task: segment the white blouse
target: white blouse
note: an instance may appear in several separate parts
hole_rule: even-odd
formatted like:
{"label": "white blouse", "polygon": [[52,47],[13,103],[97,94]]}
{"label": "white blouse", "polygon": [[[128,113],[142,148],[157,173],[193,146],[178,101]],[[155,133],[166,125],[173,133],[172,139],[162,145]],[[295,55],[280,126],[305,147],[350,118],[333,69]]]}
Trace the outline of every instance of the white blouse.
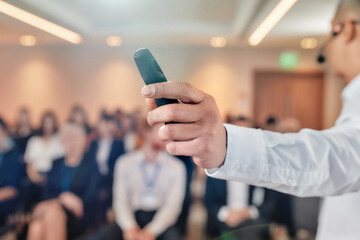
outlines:
{"label": "white blouse", "polygon": [[55,135],[45,142],[41,136],[35,136],[30,139],[27,146],[24,157],[26,163],[32,163],[37,171],[42,172],[47,172],[51,169],[53,160],[54,160],[64,155],[64,151],[61,145],[59,137]]}

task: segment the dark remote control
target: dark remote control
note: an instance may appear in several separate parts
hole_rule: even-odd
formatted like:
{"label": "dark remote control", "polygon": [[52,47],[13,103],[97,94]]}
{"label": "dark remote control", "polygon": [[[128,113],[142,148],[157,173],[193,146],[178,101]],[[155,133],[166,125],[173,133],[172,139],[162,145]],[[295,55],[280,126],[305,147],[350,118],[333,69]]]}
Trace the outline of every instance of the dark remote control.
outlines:
{"label": "dark remote control", "polygon": [[[167,82],[167,80],[164,74],[159,66],[157,62],[149,50],[145,48],[142,48],[137,50],[134,55],[134,59],[138,68],[139,71],[146,85],[162,82]],[[158,107],[168,104],[180,103],[179,102],[179,101],[175,99],[170,99],[163,98],[159,99],[156,99],[156,103]]]}

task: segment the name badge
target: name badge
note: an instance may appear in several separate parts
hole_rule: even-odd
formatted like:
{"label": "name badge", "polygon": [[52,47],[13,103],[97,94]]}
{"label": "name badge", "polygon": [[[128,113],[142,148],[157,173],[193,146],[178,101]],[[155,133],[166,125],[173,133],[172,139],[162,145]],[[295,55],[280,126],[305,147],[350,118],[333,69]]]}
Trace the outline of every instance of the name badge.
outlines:
{"label": "name badge", "polygon": [[157,209],[159,207],[158,202],[158,198],[153,190],[146,190],[142,195],[141,199],[142,205],[145,208],[151,210]]}

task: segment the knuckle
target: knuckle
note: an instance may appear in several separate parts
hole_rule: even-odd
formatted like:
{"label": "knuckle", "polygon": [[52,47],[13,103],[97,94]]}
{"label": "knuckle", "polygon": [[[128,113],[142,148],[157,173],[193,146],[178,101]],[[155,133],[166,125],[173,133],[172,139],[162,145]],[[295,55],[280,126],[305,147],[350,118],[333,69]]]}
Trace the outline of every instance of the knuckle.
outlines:
{"label": "knuckle", "polygon": [[173,139],[175,136],[175,131],[173,126],[169,125],[167,125],[164,130],[165,132],[165,136],[169,139]]}
{"label": "knuckle", "polygon": [[189,91],[192,87],[192,85],[190,83],[186,82],[181,82],[183,83],[179,83],[179,88],[182,95],[185,96]]}
{"label": "knuckle", "polygon": [[172,104],[168,107],[170,107],[169,110],[169,118],[172,119],[176,118],[178,116],[179,112],[179,108],[178,104]]}
{"label": "knuckle", "polygon": [[188,90],[192,88],[192,85],[188,82],[184,82],[183,84],[183,88]]}
{"label": "knuckle", "polygon": [[159,94],[163,94],[165,91],[166,90],[165,83],[161,83],[157,85],[156,93]]}

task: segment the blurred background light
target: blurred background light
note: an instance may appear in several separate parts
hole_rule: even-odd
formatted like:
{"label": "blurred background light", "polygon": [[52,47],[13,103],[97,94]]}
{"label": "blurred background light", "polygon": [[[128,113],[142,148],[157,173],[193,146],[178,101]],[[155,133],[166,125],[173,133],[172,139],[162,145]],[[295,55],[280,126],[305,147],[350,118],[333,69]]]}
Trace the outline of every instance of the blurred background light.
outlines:
{"label": "blurred background light", "polygon": [[46,20],[26,11],[12,5],[1,0],[0,1],[0,12],[1,12],[9,16],[28,24],[32,26],[42,30],[58,37],[70,42],[74,44],[79,44],[82,38],[79,34],[69,30],[65,28]]}
{"label": "blurred background light", "polygon": [[301,47],[304,49],[313,49],[317,47],[318,43],[317,39],[313,38],[303,38],[301,41]]}
{"label": "blurred background light", "polygon": [[107,45],[111,47],[117,47],[121,45],[122,43],[122,38],[119,36],[109,36],[106,41]]}
{"label": "blurred background light", "polygon": [[24,35],[20,37],[20,44],[24,46],[35,46],[36,44],[36,38],[32,35]]}
{"label": "blurred background light", "polygon": [[281,0],[270,13],[249,38],[249,44],[253,46],[255,46],[259,44],[274,27],[283,17],[294,5],[297,1],[298,0]]}
{"label": "blurred background light", "polygon": [[223,37],[213,37],[210,42],[211,46],[217,48],[221,48],[225,47],[227,42],[225,38]]}

